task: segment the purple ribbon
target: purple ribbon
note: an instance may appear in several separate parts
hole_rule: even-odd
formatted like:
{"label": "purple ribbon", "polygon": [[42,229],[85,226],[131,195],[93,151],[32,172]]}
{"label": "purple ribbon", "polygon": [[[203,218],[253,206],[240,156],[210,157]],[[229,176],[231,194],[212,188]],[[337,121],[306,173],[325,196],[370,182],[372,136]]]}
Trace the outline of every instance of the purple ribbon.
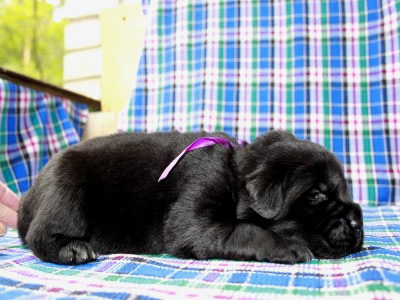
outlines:
{"label": "purple ribbon", "polygon": [[226,138],[218,137],[203,137],[197,139],[180,153],[167,167],[163,172],[158,180],[158,182],[159,182],[166,178],[171,171],[176,165],[179,161],[186,153],[191,151],[197,149],[210,146],[212,145],[219,144],[225,147],[225,148],[229,148],[230,146],[235,148],[237,146]]}

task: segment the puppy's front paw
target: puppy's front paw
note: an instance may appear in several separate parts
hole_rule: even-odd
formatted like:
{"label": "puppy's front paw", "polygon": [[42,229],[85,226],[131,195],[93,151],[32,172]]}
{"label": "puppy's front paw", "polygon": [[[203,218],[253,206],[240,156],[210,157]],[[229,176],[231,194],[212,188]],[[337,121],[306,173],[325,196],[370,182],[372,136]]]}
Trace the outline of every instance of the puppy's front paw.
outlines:
{"label": "puppy's front paw", "polygon": [[92,247],[89,243],[81,241],[76,240],[72,241],[65,246],[61,248],[58,255],[59,263],[64,264],[73,264],[71,265],[79,264],[88,263],[86,262],[94,261],[97,257]]}
{"label": "puppy's front paw", "polygon": [[267,260],[274,263],[293,264],[297,263],[308,262],[313,259],[313,255],[311,251],[308,247],[301,245],[292,244],[288,244],[284,247],[280,247],[276,248],[272,254],[267,257]]}

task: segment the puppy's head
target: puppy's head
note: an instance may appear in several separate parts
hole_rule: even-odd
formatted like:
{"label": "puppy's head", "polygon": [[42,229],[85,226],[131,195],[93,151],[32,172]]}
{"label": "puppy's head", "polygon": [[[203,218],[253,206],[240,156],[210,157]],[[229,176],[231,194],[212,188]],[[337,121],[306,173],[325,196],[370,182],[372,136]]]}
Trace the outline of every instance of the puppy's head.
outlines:
{"label": "puppy's head", "polygon": [[359,205],[353,203],[349,194],[342,166],[335,156],[320,145],[307,141],[298,140],[292,134],[282,131],[272,131],[260,137],[253,144],[248,147],[247,153],[248,159],[244,167],[247,171],[245,181],[247,190],[250,196],[250,207],[263,218],[276,221],[283,220],[293,220],[300,224],[302,228],[310,237],[312,250],[316,257],[340,257],[353,252],[361,250],[363,240],[362,213]]}

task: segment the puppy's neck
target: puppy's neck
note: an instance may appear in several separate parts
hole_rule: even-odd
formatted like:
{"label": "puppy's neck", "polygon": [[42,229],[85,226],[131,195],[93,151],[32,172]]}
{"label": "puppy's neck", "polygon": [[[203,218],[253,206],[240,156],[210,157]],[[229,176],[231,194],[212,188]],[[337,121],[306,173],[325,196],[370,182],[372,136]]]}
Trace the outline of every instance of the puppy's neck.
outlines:
{"label": "puppy's neck", "polygon": [[236,203],[236,213],[238,219],[246,219],[252,213],[249,209],[251,201],[251,197],[246,187],[246,177],[250,172],[249,164],[249,160],[252,160],[250,152],[248,148],[250,146],[246,145],[242,147],[235,148],[232,158],[232,173],[233,177],[232,184],[236,194],[234,198]]}

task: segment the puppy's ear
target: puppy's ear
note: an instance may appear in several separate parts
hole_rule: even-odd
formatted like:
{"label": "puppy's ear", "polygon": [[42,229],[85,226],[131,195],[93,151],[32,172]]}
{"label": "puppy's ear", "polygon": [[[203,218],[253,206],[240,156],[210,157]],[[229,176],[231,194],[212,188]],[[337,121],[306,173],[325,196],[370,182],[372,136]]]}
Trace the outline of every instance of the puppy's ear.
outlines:
{"label": "puppy's ear", "polygon": [[248,182],[247,180],[246,188],[250,195],[252,199],[250,201],[250,207],[256,212],[263,217],[269,219],[273,219],[279,214],[282,209],[284,198],[281,184],[268,179],[267,174],[263,174],[264,172],[263,168],[259,168],[259,169],[255,171],[247,176]]}
{"label": "puppy's ear", "polygon": [[252,209],[265,218],[270,219],[276,218],[281,212],[284,200],[284,190],[283,186],[286,173],[283,168],[287,161],[281,159],[281,155],[287,151],[287,145],[297,140],[294,135],[288,132],[280,130],[272,130],[256,139],[255,142],[248,147],[247,157],[243,161],[245,161],[243,169],[246,176],[246,188],[251,198],[249,205]]}
{"label": "puppy's ear", "polygon": [[258,138],[265,148],[266,147],[270,146],[275,143],[286,140],[290,140],[295,141],[297,140],[294,135],[286,131],[280,130],[272,130],[270,131],[264,135],[263,135]]}

